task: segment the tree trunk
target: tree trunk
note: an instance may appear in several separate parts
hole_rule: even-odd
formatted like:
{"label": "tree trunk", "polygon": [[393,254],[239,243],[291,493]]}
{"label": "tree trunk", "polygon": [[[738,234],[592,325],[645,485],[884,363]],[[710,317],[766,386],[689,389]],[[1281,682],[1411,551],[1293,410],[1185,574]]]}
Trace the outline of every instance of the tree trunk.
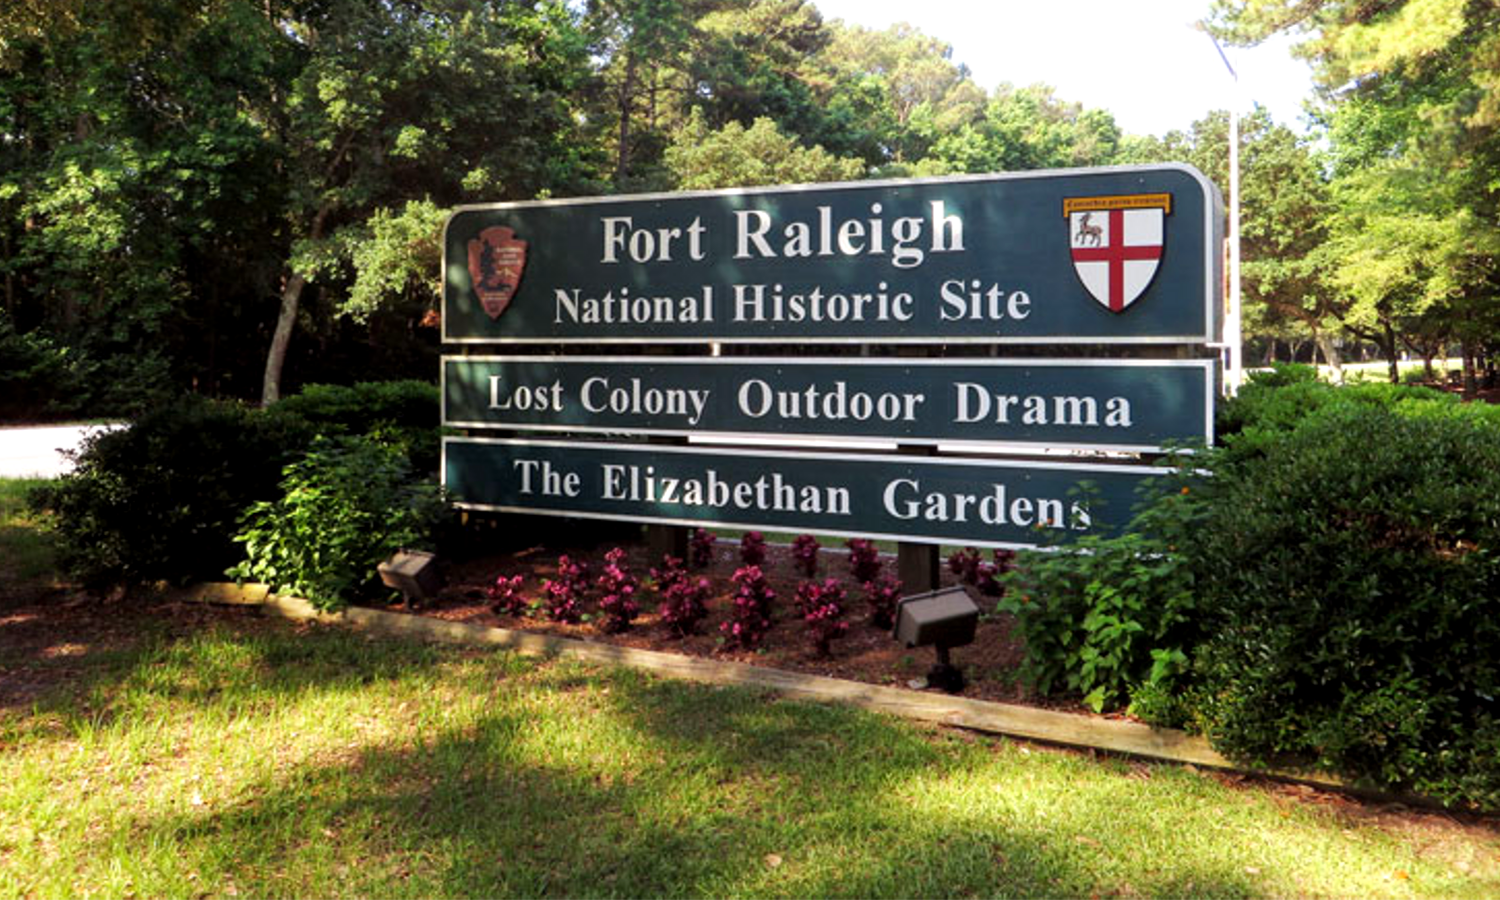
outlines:
{"label": "tree trunk", "polygon": [[[262,407],[268,407],[280,399],[281,378],[287,350],[298,312],[301,294],[306,284],[306,278],[302,274],[291,271],[283,287],[277,323],[269,351],[263,380]],[[314,241],[321,239],[325,222],[333,207],[326,204],[316,212],[308,237]],[[334,164],[341,158],[348,145],[348,139],[335,157]]]}
{"label": "tree trunk", "polygon": [[1392,384],[1400,384],[1399,359],[1399,354],[1397,337],[1392,326],[1388,323],[1384,325],[1382,350],[1387,357],[1389,377]]}
{"label": "tree trunk", "polygon": [[283,288],[279,315],[268,354],[263,383],[261,406],[268,407],[279,401],[282,372],[291,335],[297,315],[302,291],[307,281],[301,274],[292,274]]}
{"label": "tree trunk", "polygon": [[634,52],[627,52],[625,71],[620,88],[619,97],[619,122],[616,185],[622,184],[628,172],[630,144],[630,123],[631,101],[635,86],[637,61]]}
{"label": "tree trunk", "polygon": [[1477,393],[1478,383],[1475,368],[1475,353],[1469,340],[1465,339],[1461,343],[1463,378],[1463,396],[1467,399],[1472,399]]}
{"label": "tree trunk", "polygon": [[1342,364],[1338,349],[1335,345],[1332,336],[1325,331],[1319,330],[1314,333],[1314,339],[1324,358],[1325,363],[1334,370],[1335,380],[1341,383],[1343,381]]}

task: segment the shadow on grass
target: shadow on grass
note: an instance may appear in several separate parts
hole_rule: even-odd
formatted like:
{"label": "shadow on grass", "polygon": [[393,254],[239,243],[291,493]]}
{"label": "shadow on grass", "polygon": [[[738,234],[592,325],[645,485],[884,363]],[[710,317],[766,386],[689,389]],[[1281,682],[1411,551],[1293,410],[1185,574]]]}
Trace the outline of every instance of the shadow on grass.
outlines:
{"label": "shadow on grass", "polygon": [[[1071,842],[999,827],[993,819],[923,816],[911,810],[922,785],[961,774],[972,758],[915,728],[856,710],[783,702],[746,689],[716,689],[555,661],[516,675],[518,684],[491,695],[474,719],[386,745],[362,747],[338,763],[302,766],[239,792],[244,801],[220,810],[187,809],[146,820],[124,821],[95,848],[102,855],[121,840],[169,846],[207,885],[233,883],[263,895],[474,896],[1048,896],[1086,894],[1104,887]],[[324,684],[385,678],[433,660],[421,654],[386,660],[340,653],[327,656],[355,666],[345,673],[286,674],[266,688],[292,694]],[[1177,860],[1159,882],[1133,885],[1145,893],[1244,896],[1253,889],[1240,877]],[[171,883],[136,885],[147,893],[171,893]]]}

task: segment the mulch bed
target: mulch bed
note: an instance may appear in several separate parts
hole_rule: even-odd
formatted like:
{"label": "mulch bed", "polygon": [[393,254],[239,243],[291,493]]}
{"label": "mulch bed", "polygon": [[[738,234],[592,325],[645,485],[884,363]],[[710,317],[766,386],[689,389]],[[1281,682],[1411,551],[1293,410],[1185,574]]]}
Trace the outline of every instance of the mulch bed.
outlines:
{"label": "mulch bed", "polygon": [[[841,547],[824,547],[819,553],[817,579],[838,578],[848,591],[845,618],[851,625],[846,635],[833,643],[831,656],[819,656],[796,609],[795,592],[802,578],[788,546],[770,545],[762,569],[776,594],[776,621],[759,650],[751,651],[725,645],[719,625],[729,619],[735,587],[730,577],[740,565],[738,541],[719,540],[712,564],[689,574],[710,578],[714,591],[707,604],[709,613],[698,634],[682,637],[673,634],[656,613],[661,599],[654,589],[644,588],[637,594],[643,611],[628,632],[607,635],[596,620],[574,624],[550,621],[541,610],[522,616],[496,614],[486,592],[498,577],[524,576],[523,593],[527,599],[541,598],[543,580],[556,578],[561,554],[587,563],[593,581],[603,568],[605,553],[618,544],[627,552],[627,570],[642,580],[662,561],[643,544],[593,543],[566,547],[536,546],[484,555],[448,566],[446,585],[435,600],[412,612],[441,619],[742,663],[882,685],[903,686],[923,680],[936,659],[932,648],[907,648],[895,642],[889,631],[872,627],[863,589],[852,585],[847,552]],[[952,650],[953,663],[964,670],[969,683],[962,695],[978,699],[1078,709],[1077,703],[1049,702],[1027,695],[1016,674],[1025,652],[1007,615],[982,615],[973,644]],[[969,589],[982,611],[993,610],[996,600]],[[894,573],[895,558],[882,554],[882,569]],[[944,587],[956,583],[951,573],[943,572]],[[591,597],[585,609],[597,610]]]}

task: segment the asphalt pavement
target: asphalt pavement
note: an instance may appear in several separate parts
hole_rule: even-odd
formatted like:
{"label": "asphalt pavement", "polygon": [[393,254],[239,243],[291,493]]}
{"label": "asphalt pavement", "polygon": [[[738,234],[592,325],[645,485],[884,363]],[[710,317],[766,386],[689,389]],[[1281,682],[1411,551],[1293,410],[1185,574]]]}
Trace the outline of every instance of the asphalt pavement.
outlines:
{"label": "asphalt pavement", "polygon": [[0,478],[54,478],[72,470],[73,462],[65,455],[65,451],[77,449],[89,433],[121,427],[109,424],[71,425],[0,427]]}

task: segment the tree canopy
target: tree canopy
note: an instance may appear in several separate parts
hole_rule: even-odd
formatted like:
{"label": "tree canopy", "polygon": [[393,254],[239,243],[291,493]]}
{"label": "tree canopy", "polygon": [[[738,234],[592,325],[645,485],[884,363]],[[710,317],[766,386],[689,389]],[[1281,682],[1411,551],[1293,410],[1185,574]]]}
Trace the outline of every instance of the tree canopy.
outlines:
{"label": "tree canopy", "polygon": [[[1125,134],[1108,110],[1085,108],[1044,84],[979,86],[943,40],[903,24],[879,31],[824,18],[811,0],[389,0],[166,0],[89,4],[76,0],[19,0],[0,15],[0,367],[50,374],[55,405],[93,414],[132,413],[166,393],[188,390],[271,401],[302,382],[430,374],[435,368],[438,228],[455,203],[810,181],[988,172],[1173,160],[1191,161],[1223,185],[1227,171],[1227,115],[1217,112],[1162,138]],[[1324,88],[1316,135],[1298,135],[1259,112],[1246,117],[1242,137],[1247,338],[1274,350],[1274,341],[1316,339],[1333,360],[1341,337],[1430,355],[1451,340],[1478,358],[1500,330],[1494,305],[1500,189],[1500,13],[1492,0],[1220,0],[1210,23],[1221,37],[1250,43],[1284,28],[1299,32]]]}

